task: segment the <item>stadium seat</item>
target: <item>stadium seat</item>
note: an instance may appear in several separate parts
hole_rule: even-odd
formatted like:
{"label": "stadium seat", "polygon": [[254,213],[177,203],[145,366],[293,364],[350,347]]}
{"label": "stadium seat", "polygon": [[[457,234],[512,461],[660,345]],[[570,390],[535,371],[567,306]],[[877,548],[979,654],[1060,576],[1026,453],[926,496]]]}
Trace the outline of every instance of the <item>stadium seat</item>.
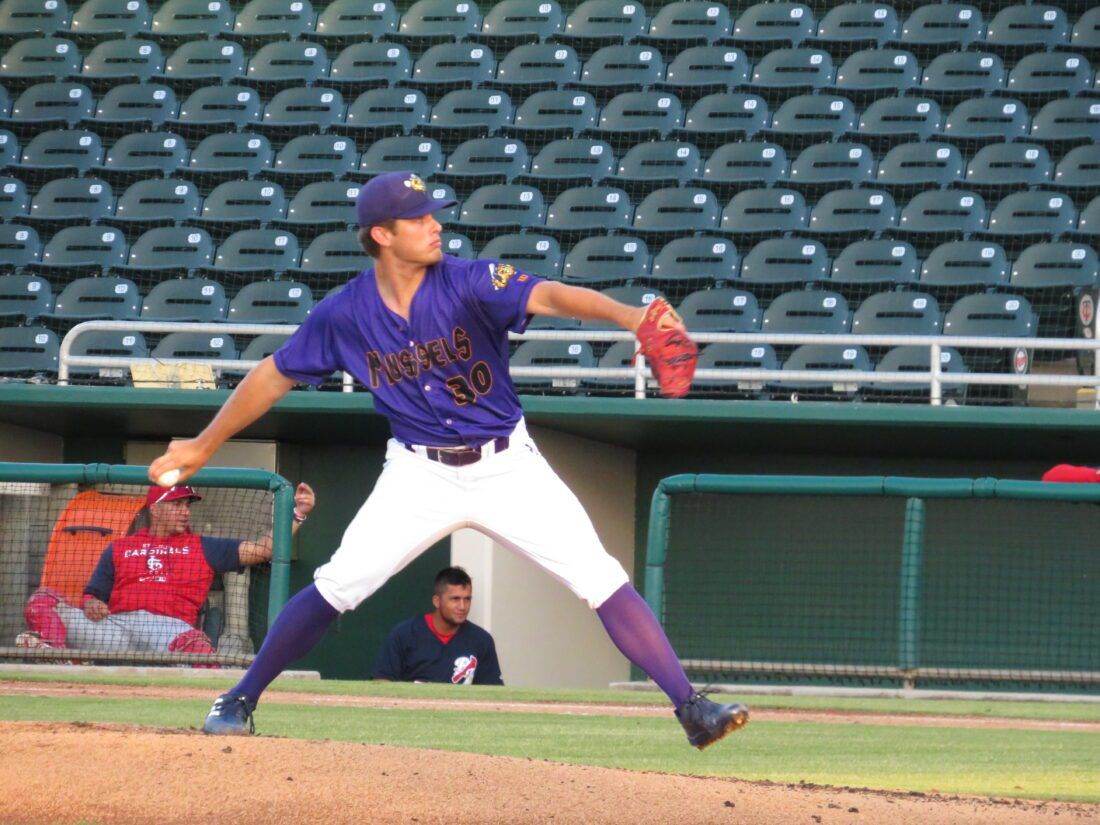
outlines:
{"label": "stadium seat", "polygon": [[342,50],[332,62],[327,82],[346,92],[361,92],[376,86],[393,87],[411,79],[413,62],[408,50],[404,45],[386,42],[359,42],[348,46]]}
{"label": "stadium seat", "polygon": [[1037,325],[1030,303],[1020,295],[982,293],[964,296],[956,302],[946,314],[944,324],[944,334],[955,336],[1003,337],[1031,337],[1037,335]]}
{"label": "stadium seat", "polygon": [[933,142],[914,142],[899,145],[890,150],[878,163],[876,185],[895,191],[917,191],[929,188],[947,187],[963,180],[965,161],[958,148],[950,144]]}
{"label": "stadium seat", "polygon": [[146,271],[158,271],[189,272],[212,266],[215,245],[210,236],[204,229],[188,226],[175,226],[150,229],[141,235],[130,248],[127,268]]}
{"label": "stadium seat", "polygon": [[132,233],[156,226],[170,226],[195,219],[200,215],[202,200],[198,187],[191,181],[151,177],[139,180],[129,186],[118,199],[112,221]]}
{"label": "stadium seat", "polygon": [[65,320],[88,320],[92,319],[131,320],[139,317],[141,299],[136,285],[130,279],[114,276],[78,278],[69,283],[58,296],[51,316]]}
{"label": "stadium seat", "polygon": [[861,141],[893,146],[899,140],[915,140],[926,141],[942,131],[943,117],[939,105],[931,99],[908,96],[880,98],[871,103],[858,119],[858,134]]}
{"label": "stadium seat", "polygon": [[1011,269],[1010,284],[1013,289],[1082,288],[1095,288],[1100,277],[1100,260],[1095,249],[1088,245],[1068,242],[1042,242],[1026,248],[1014,262]]}
{"label": "stadium seat", "polygon": [[481,251],[479,258],[501,261],[514,265],[517,269],[550,279],[557,279],[561,277],[564,258],[560,245],[556,239],[548,235],[526,233],[499,235],[493,238]]}
{"label": "stadium seat", "polygon": [[188,166],[188,175],[202,181],[213,182],[241,177],[249,177],[264,173],[272,168],[275,154],[268,138],[255,133],[241,132],[224,134],[213,134],[205,138],[192,150]]}
{"label": "stadium seat", "polygon": [[1009,6],[1000,10],[989,23],[985,36],[986,45],[997,48],[1030,50],[1060,46],[1069,43],[1070,25],[1064,11],[1058,7],[1042,4]]}
{"label": "stadium seat", "polygon": [[340,178],[355,171],[361,164],[357,147],[352,139],[337,135],[307,134],[292,138],[277,154],[271,172],[273,176],[280,176],[287,180],[300,183],[305,181]]}
{"label": "stadium seat", "polygon": [[[631,285],[632,286],[616,286],[601,290],[601,294],[621,303],[634,307],[646,307],[655,300],[665,297],[660,291],[651,287]],[[581,329],[593,331],[614,330],[619,328],[610,322],[585,320],[581,324]]]}
{"label": "stadium seat", "polygon": [[245,73],[247,63],[244,49],[240,44],[222,40],[191,40],[180,45],[168,58],[165,64],[164,75],[166,80],[181,90],[193,91],[204,85],[238,82]]}
{"label": "stadium seat", "polygon": [[1018,97],[1049,99],[1056,97],[1073,96],[1090,90],[1092,86],[1093,72],[1088,60],[1080,54],[1060,53],[1034,53],[1025,56],[1013,67],[1008,77],[1007,92]]}
{"label": "stadium seat", "polygon": [[6,327],[0,330],[0,375],[34,374],[55,375],[57,371],[59,358],[59,344],[56,334],[47,328],[39,326]]}
{"label": "stadium seat", "polygon": [[276,93],[265,107],[260,127],[267,134],[290,137],[300,135],[319,137],[318,132],[326,132],[344,120],[345,105],[342,94],[334,88],[319,86],[287,88]]}
{"label": "stadium seat", "polygon": [[240,354],[240,360],[259,362],[271,355],[283,346],[289,336],[289,332],[285,336],[277,333],[271,333],[254,337]]}
{"label": "stadium seat", "polygon": [[846,2],[831,8],[818,24],[814,40],[835,53],[839,50],[855,50],[861,46],[881,48],[885,43],[896,41],[899,33],[899,19],[893,6],[880,3]]}
{"label": "stadium seat", "polygon": [[698,332],[724,332],[735,333],[754,332],[760,329],[761,313],[756,297],[751,293],[738,289],[728,287],[700,290],[690,294],[681,302],[678,311],[688,329]]}
{"label": "stadium seat", "polygon": [[579,82],[581,86],[591,91],[609,96],[619,91],[647,89],[664,79],[665,65],[662,55],[654,46],[646,44],[620,44],[601,48],[584,63]]}
{"label": "stadium seat", "polygon": [[701,42],[713,44],[726,39],[732,34],[732,21],[729,8],[725,4],[706,0],[679,0],[661,6],[650,22],[646,39],[662,46],[679,47]]}
{"label": "stadium seat", "polygon": [[[872,367],[869,355],[862,346],[826,344],[806,344],[796,348],[787,358],[782,367],[783,372],[812,370],[833,371],[843,370],[860,371],[870,371]],[[830,397],[838,395],[845,397],[857,392],[862,386],[856,383],[814,380],[786,381],[773,385],[773,390],[780,392],[798,391],[825,392]]]}
{"label": "stadium seat", "polygon": [[415,62],[412,83],[425,88],[445,88],[449,86],[477,86],[491,84],[496,71],[496,62],[492,50],[486,45],[465,43],[443,43],[431,47]]}
{"label": "stadium seat", "polygon": [[19,172],[25,181],[39,183],[65,176],[82,176],[103,163],[104,151],[101,139],[97,133],[86,130],[65,129],[59,130],[40,131],[24,147],[19,163]]}
{"label": "stadium seat", "polygon": [[571,188],[559,195],[547,209],[545,225],[550,234],[565,232],[586,234],[605,233],[617,230],[627,230],[631,225],[633,208],[628,194],[621,189],[605,186]]}
{"label": "stadium seat", "polygon": [[650,254],[645,241],[638,237],[621,235],[612,237],[589,237],[578,241],[565,257],[562,273],[563,280],[586,285],[623,283],[647,275],[650,267]]}
{"label": "stadium seat", "polygon": [[679,52],[667,66],[665,79],[657,86],[670,89],[688,103],[692,103],[704,95],[723,92],[747,85],[751,78],[751,64],[742,50],[728,46],[694,46]]}
{"label": "stadium seat", "polygon": [[227,304],[224,288],[216,281],[198,277],[194,278],[178,278],[159,282],[143,301],[141,313],[142,320],[193,322],[210,322],[221,321],[226,318]]}
{"label": "stadium seat", "polygon": [[334,130],[358,136],[361,132],[380,130],[390,133],[396,130],[407,135],[417,127],[429,124],[430,108],[427,98],[423,92],[415,89],[386,87],[365,91],[348,107],[343,125],[334,125]]}
{"label": "stadium seat", "polygon": [[49,36],[68,30],[71,18],[69,7],[64,0],[5,0],[0,5],[0,38],[10,43],[26,37]]}
{"label": "stadium seat", "polygon": [[313,308],[313,298],[309,287],[303,283],[279,280],[254,282],[245,285],[230,302],[227,318],[228,322],[266,324],[298,324],[303,322]]}
{"label": "stadium seat", "polygon": [[901,231],[918,235],[962,234],[967,235],[983,231],[985,227],[986,215],[985,202],[979,194],[963,190],[947,191],[925,191],[918,194],[902,209],[898,226]]}
{"label": "stadium seat", "polygon": [[228,0],[166,0],[157,10],[152,19],[150,30],[151,36],[170,45],[176,45],[190,41],[198,42],[204,39],[229,34],[233,29],[234,16],[231,4]]}
{"label": "stadium seat", "polygon": [[131,83],[113,86],[96,104],[94,128],[102,135],[117,138],[134,131],[158,130],[165,122],[175,119],[179,106],[175,93],[170,86],[160,84]]}
{"label": "stadium seat", "polygon": [[325,47],[306,41],[293,41],[281,40],[264,45],[249,59],[244,80],[266,93],[294,86],[308,86],[327,79],[329,68],[329,58]]}
{"label": "stadium seat", "polygon": [[564,32],[565,17],[557,0],[504,0],[493,4],[484,17],[477,38],[490,43],[502,42],[506,43],[536,41],[543,42]]}
{"label": "stadium seat", "polygon": [[1005,197],[990,213],[987,233],[1005,239],[1010,238],[1018,244],[1023,236],[1039,235],[1053,239],[1070,232],[1077,226],[1077,212],[1072,200],[1064,193],[1031,191],[1027,192],[1016,192]]}
{"label": "stadium seat", "polygon": [[615,95],[601,111],[598,124],[598,132],[621,141],[624,133],[632,135],[639,133],[664,137],[681,126],[683,114],[679,99],[671,93],[652,91],[632,91]]}
{"label": "stadium seat", "polygon": [[895,49],[873,48],[857,52],[846,59],[836,71],[835,86],[845,96],[867,99],[887,94],[902,94],[919,86],[921,81],[921,69],[916,57],[911,52]]}
{"label": "stadium seat", "polygon": [[309,0],[251,0],[236,14],[232,34],[235,39],[239,39],[249,44],[257,44],[277,40],[294,40],[313,32],[316,18],[313,8]]}
{"label": "stadium seat", "polygon": [[846,98],[823,94],[793,96],[783,102],[773,116],[771,125],[767,132],[776,142],[785,143],[788,149],[797,146],[803,146],[823,140],[835,140],[841,135],[855,130],[857,119],[857,113],[851,101]]}
{"label": "stadium seat", "polygon": [[[128,330],[93,330],[85,330],[73,340],[69,352],[70,356],[87,357],[112,357],[134,359],[149,357],[149,350],[145,338],[140,332]],[[69,376],[94,376],[100,379],[125,377],[126,371],[122,368],[76,367],[70,365]]]}
{"label": "stadium seat", "polygon": [[285,224],[303,243],[327,231],[344,230],[357,224],[355,205],[359,190],[358,186],[350,181],[321,181],[310,183],[298,190],[287,206]]}
{"label": "stadium seat", "polygon": [[226,182],[219,185],[204,199],[202,212],[196,223],[209,232],[216,242],[224,241],[233,232],[249,228],[259,228],[263,225],[278,221],[285,217],[287,202],[283,189],[279,184],[267,180],[253,179]]}
{"label": "stadium seat", "polygon": [[1045,104],[1035,117],[1032,126],[1030,135],[1033,140],[1078,144],[1100,142],[1100,101],[1090,98],[1061,98]]}
{"label": "stadium seat", "polygon": [[154,41],[135,38],[104,41],[100,43],[84,58],[81,76],[93,91],[99,93],[118,83],[142,82],[146,83],[163,74],[166,65],[164,56],[159,45]]}
{"label": "stadium seat", "polygon": [[818,191],[846,186],[854,187],[874,181],[875,159],[869,147],[854,142],[817,143],[803,150],[791,164],[788,179],[790,185],[801,190],[808,188]]}
{"label": "stadium seat", "polygon": [[473,2],[455,2],[455,0],[416,0],[401,17],[396,37],[415,42],[428,42],[436,40],[459,41],[476,34],[481,30],[482,16],[477,4]]}
{"label": "stadium seat", "polygon": [[679,236],[689,233],[702,233],[718,231],[722,207],[711,190],[695,187],[668,187],[655,190],[645,197],[637,207],[633,217],[633,231],[643,233],[658,233],[664,237]]}
{"label": "stadium seat", "polygon": [[962,286],[995,287],[1004,285],[1008,280],[1009,270],[1006,252],[999,244],[982,241],[957,241],[943,244],[934,248],[925,259],[921,267],[920,282],[924,287],[953,287]]}
{"label": "stadium seat", "polygon": [[476,257],[473,242],[467,235],[453,232],[445,232],[441,234],[441,247],[444,252],[449,255],[467,260],[472,260]]}
{"label": "stadium seat", "polygon": [[922,75],[921,90],[924,94],[933,96],[943,100],[958,100],[965,96],[989,95],[1005,88],[1006,74],[1003,60],[997,55],[986,52],[963,51],[940,54],[927,65]]}
{"label": "stadium seat", "polygon": [[530,186],[515,184],[495,184],[481,187],[473,192],[462,204],[458,224],[469,229],[497,232],[504,230],[514,231],[542,225],[546,212],[545,203],[539,190]]}
{"label": "stadium seat", "polygon": [[81,65],[80,50],[73,41],[59,37],[27,38],[18,41],[5,52],[0,60],[0,70],[3,74],[5,86],[11,91],[20,91],[35,83],[57,81],[79,76]]}
{"label": "stadium seat", "polygon": [[775,235],[803,230],[808,226],[809,213],[803,196],[795,190],[777,188],[751,189],[740,192],[733,197],[722,213],[721,224],[723,233],[734,235]]}
{"label": "stadium seat", "polygon": [[456,141],[469,137],[494,135],[511,123],[514,115],[514,107],[509,95],[497,89],[458,89],[447,94],[432,107],[430,122],[432,127],[431,134],[454,145]]}
{"label": "stadium seat", "polygon": [[[1,223],[0,228],[0,271],[9,272],[16,271],[28,265],[40,261],[42,246],[38,232],[34,227],[17,223]],[[36,292],[40,288],[34,287],[27,291]]]}
{"label": "stadium seat", "polygon": [[885,191],[874,189],[852,189],[833,190],[824,195],[811,210],[809,228],[810,232],[819,235],[855,239],[851,236],[865,237],[878,235],[894,227],[897,220],[897,209],[893,197]]}
{"label": "stadium seat", "polygon": [[56,227],[76,222],[89,223],[109,218],[114,213],[114,198],[112,189],[105,181],[95,178],[59,178],[47,182],[32,199],[30,213],[27,219],[42,229],[44,224]]}
{"label": "stadium seat", "polygon": [[712,236],[679,237],[663,245],[654,258],[649,280],[690,282],[695,281],[723,282],[737,279],[740,271],[740,257],[734,244],[725,238]]}
{"label": "stadium seat", "polygon": [[849,332],[850,314],[846,300],[839,293],[817,290],[803,290],[781,293],[768,307],[763,316],[761,330],[768,333],[794,333],[843,334]]}
{"label": "stadium seat", "polygon": [[56,233],[44,247],[41,262],[38,266],[53,269],[67,269],[75,271],[92,270],[110,270],[124,265],[127,260],[127,247],[125,237],[121,231],[109,226],[69,226]]}
{"label": "stadium seat", "polygon": [[120,37],[135,37],[150,32],[151,26],[152,14],[145,0],[86,0],[74,11],[70,23],[70,34],[87,42],[92,42],[102,39]]}
{"label": "stadium seat", "polygon": [[[599,359],[597,366],[602,369],[631,369],[635,363],[636,344],[632,341],[620,341],[612,345]],[[601,376],[582,379],[581,384],[592,392],[598,393],[605,392],[620,394],[627,390],[633,390],[635,385],[634,377],[613,377]],[[656,389],[658,384],[652,379],[646,381],[647,388]],[[561,320],[539,315],[536,321],[544,319],[555,321]],[[533,323],[528,329],[534,328]]]}
{"label": "stadium seat", "polygon": [[120,183],[130,183],[142,178],[158,176],[169,177],[187,168],[188,150],[186,141],[180,136],[170,132],[134,132],[123,136],[108,150],[101,169],[96,171],[116,187]]}
{"label": "stadium seat", "polygon": [[739,280],[747,284],[809,284],[827,279],[829,272],[828,254],[824,245],[817,241],[804,238],[772,238],[756,244],[743,258]]}
{"label": "stadium seat", "polygon": [[840,251],[833,261],[829,280],[830,284],[842,284],[889,283],[901,285],[916,282],[919,272],[920,262],[913,246],[902,241],[881,239],[856,241]]}
{"label": "stadium seat", "polygon": [[970,142],[1010,141],[1022,138],[1028,134],[1030,118],[1027,109],[1021,101],[1007,98],[972,98],[964,101],[954,108],[945,121],[943,133],[946,138]]}
{"label": "stadium seat", "polygon": [[609,143],[585,138],[564,138],[548,143],[532,160],[526,181],[536,185],[545,193],[554,196],[569,188],[576,186],[594,185],[612,175],[616,168],[615,159]]}
{"label": "stadium seat", "polygon": [[698,147],[688,142],[666,140],[639,143],[630,148],[621,159],[609,183],[623,188],[636,199],[658,188],[685,185],[690,181],[699,177],[702,160]]}
{"label": "stadium seat", "polygon": [[[0,274],[0,318],[20,317],[27,321],[32,321],[43,315],[51,313],[54,303],[54,297],[49,282],[40,276],[27,274]],[[29,238],[33,230],[27,227],[5,224],[0,227],[0,263],[6,265],[11,258],[12,236],[17,233],[25,233]],[[36,234],[34,240],[37,245]]]}
{"label": "stadium seat", "polygon": [[1076,21],[1072,31],[1070,43],[1072,48],[1093,51],[1100,50],[1100,7],[1092,7],[1083,13]]}
{"label": "stadium seat", "polygon": [[526,98],[516,111],[510,133],[522,138],[529,147],[539,147],[556,138],[574,137],[586,130],[596,127],[598,107],[594,96],[588,92],[568,90],[548,90],[536,93]]}
{"label": "stadium seat", "polygon": [[704,97],[691,106],[684,118],[683,137],[711,150],[738,138],[749,139],[768,125],[769,111],[766,103],[760,95],[737,93],[715,93]]}
{"label": "stadium seat", "polygon": [[[706,346],[701,350],[696,370],[728,369],[779,370],[778,358],[773,347],[768,344],[738,344],[714,343]],[[697,377],[693,382],[693,393],[721,390],[724,397],[733,389],[751,396],[757,395],[764,387],[764,381],[754,381],[740,380],[733,384],[727,380]]]}
{"label": "stadium seat", "polygon": [[713,191],[720,197],[730,197],[748,186],[772,186],[786,179],[788,172],[787,156],[783,148],[777,144],[764,141],[740,141],[725,144],[716,149],[704,163],[702,177],[698,179],[700,183]]}
{"label": "stadium seat", "polygon": [[[876,372],[926,373],[930,372],[931,351],[929,347],[919,346],[902,346],[890,349],[882,358],[876,367]],[[930,384],[893,381],[877,381],[870,385],[865,385],[864,389],[877,393],[885,393],[895,396],[899,394],[917,396],[922,399],[926,399],[930,391]],[[946,375],[963,374],[969,372],[959,352],[952,347],[943,347],[940,352],[940,372]],[[964,394],[966,385],[957,383],[946,383],[941,385],[941,393],[958,396]]]}
{"label": "stadium seat", "polygon": [[22,93],[12,104],[10,129],[21,136],[36,134],[45,129],[58,128],[73,128],[78,122],[90,119],[94,112],[94,101],[89,88],[83,84],[70,82],[49,82],[35,84]]}
{"label": "stadium seat", "polygon": [[21,157],[21,151],[18,140],[12,132],[5,130],[0,130],[0,170],[17,165]]}
{"label": "stadium seat", "polygon": [[1026,143],[996,143],[981,148],[967,165],[966,185],[979,191],[986,192],[1008,189],[1024,189],[1037,187],[1051,182],[1053,165],[1046,149],[1042,145]]}
{"label": "stadium seat", "polygon": [[217,249],[213,269],[219,272],[244,273],[257,273],[266,272],[278,274],[298,266],[299,248],[296,237],[287,231],[271,229],[251,229],[234,232]]}
{"label": "stadium seat", "polygon": [[984,28],[982,14],[975,5],[960,3],[929,3],[916,5],[903,24],[901,30],[900,42],[908,48],[941,49],[955,49],[964,50],[982,37]]}
{"label": "stadium seat", "polygon": [[448,157],[445,169],[445,177],[468,189],[476,188],[479,183],[507,183],[527,172],[530,161],[526,147],[523,142],[514,138],[491,137],[468,140],[459,145]]}
{"label": "stadium seat", "polygon": [[328,44],[349,46],[367,40],[378,41],[397,33],[398,14],[391,0],[377,0],[366,4],[358,0],[333,0],[319,13],[312,36]]}
{"label": "stadium seat", "polygon": [[810,7],[802,3],[782,2],[759,2],[744,10],[735,20],[732,39],[748,49],[757,46],[755,53],[781,45],[797,46],[816,33],[816,21]]}
{"label": "stadium seat", "polygon": [[215,334],[192,332],[175,332],[167,335],[157,344],[151,353],[151,357],[159,359],[183,359],[207,361],[234,360],[237,356],[236,344],[228,334]]}
{"label": "stadium seat", "polygon": [[[564,367],[587,368],[595,367],[597,363],[590,344],[580,341],[523,341],[509,360],[510,369],[526,367]],[[512,381],[520,391],[533,388],[575,390],[580,386],[580,378],[549,378],[527,377],[512,375]]]}
{"label": "stadium seat", "polygon": [[366,177],[393,171],[411,171],[426,179],[430,178],[443,170],[443,150],[437,141],[431,138],[408,136],[396,136],[379,140],[371,144],[361,158],[359,172]]}
{"label": "stadium seat", "polygon": [[1091,194],[1100,193],[1100,146],[1091,144],[1075,147],[1065,154],[1059,162],[1054,173],[1054,184],[1063,190],[1087,192]]}
{"label": "stadium seat", "polygon": [[23,219],[29,212],[31,200],[25,183],[21,180],[13,177],[0,177],[0,218],[6,221]]}
{"label": "stadium seat", "polygon": [[645,5],[640,3],[624,3],[619,0],[584,0],[567,17],[564,31],[559,37],[567,42],[596,44],[607,43],[628,43],[648,33],[648,19]]}
{"label": "stadium seat", "polygon": [[572,47],[557,43],[533,43],[518,46],[507,53],[497,66],[495,85],[509,92],[562,88],[578,82],[580,78],[581,61]]}
{"label": "stadium seat", "polygon": [[332,231],[318,236],[310,243],[302,254],[300,267],[296,270],[291,270],[297,275],[340,275],[351,276],[370,267],[373,263],[359,242],[357,231]]}
{"label": "stadium seat", "polygon": [[861,302],[853,315],[851,330],[852,334],[875,335],[937,335],[941,333],[942,318],[938,303],[933,296],[919,292],[900,292],[892,291],[874,294]]}
{"label": "stadium seat", "polygon": [[821,90],[833,84],[835,71],[830,54],[820,49],[810,48],[785,48],[770,51],[753,67],[751,82],[765,97],[782,99],[788,97],[793,90]]}
{"label": "stadium seat", "polygon": [[207,136],[222,132],[241,131],[258,124],[262,116],[263,101],[257,91],[240,85],[204,86],[193,92],[180,106],[178,120],[167,127],[186,136]]}

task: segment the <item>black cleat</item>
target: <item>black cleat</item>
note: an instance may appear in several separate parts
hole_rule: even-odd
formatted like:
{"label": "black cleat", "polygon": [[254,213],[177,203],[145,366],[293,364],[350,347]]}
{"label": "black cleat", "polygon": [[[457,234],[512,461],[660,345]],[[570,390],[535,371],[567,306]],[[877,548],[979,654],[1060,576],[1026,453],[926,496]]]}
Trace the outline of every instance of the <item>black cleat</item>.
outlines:
{"label": "black cleat", "polygon": [[696,692],[687,702],[674,711],[684,729],[691,744],[701,750],[746,725],[749,716],[748,709],[740,704],[718,704],[707,698],[704,694]]}
{"label": "black cleat", "polygon": [[217,698],[203,725],[203,732],[207,734],[222,735],[248,735],[255,732],[253,712],[257,704],[248,698],[230,693],[226,693]]}

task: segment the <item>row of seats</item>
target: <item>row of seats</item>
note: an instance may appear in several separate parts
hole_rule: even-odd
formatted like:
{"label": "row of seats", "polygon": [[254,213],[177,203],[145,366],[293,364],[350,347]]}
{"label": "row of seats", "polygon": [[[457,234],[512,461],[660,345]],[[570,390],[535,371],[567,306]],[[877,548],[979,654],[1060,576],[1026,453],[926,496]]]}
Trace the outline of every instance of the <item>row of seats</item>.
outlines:
{"label": "row of seats", "polygon": [[327,84],[335,86],[418,85],[430,89],[458,84],[499,86],[507,91],[513,88],[669,88],[690,91],[693,87],[756,88],[764,92],[797,88],[834,89],[841,94],[919,92],[934,96],[1004,92],[1012,95],[1067,96],[1097,90],[1096,75],[1086,55],[1076,53],[1035,51],[1008,65],[993,52],[951,52],[934,57],[923,70],[917,57],[908,51],[875,48],[858,51],[836,66],[830,52],[813,48],[775,49],[753,63],[742,50],[733,47],[699,46],[683,49],[667,60],[657,48],[643,44],[604,46],[583,62],[571,46],[559,44],[525,44],[508,51],[498,62],[491,47],[474,44],[438,44],[414,59],[405,45],[371,42],[348,45],[332,60],[324,44],[305,41],[281,41],[265,45],[249,58],[240,43],[223,40],[200,40],[183,43],[167,59],[157,42],[138,39],[102,41],[83,58],[76,42],[60,37],[24,38],[10,47],[0,60],[5,80],[22,88],[35,81],[71,78],[102,86],[131,80],[189,86],[199,83],[242,83],[266,86]]}
{"label": "row of seats", "polygon": [[677,96],[664,92],[622,91],[601,108],[590,94],[570,91],[544,91],[528,96],[517,109],[505,92],[489,89],[457,90],[430,107],[422,92],[391,88],[366,91],[347,107],[339,91],[324,87],[297,87],[276,93],[266,105],[258,91],[241,86],[203,86],[180,104],[171,88],[154,84],[126,84],[113,88],[97,103],[84,85],[60,82],[33,85],[12,104],[9,116],[0,98],[0,126],[26,137],[42,129],[86,126],[114,134],[163,128],[191,136],[254,129],[316,137],[319,130],[343,134],[421,131],[425,148],[413,151],[410,160],[418,165],[431,161],[436,150],[432,129],[451,140],[501,133],[535,142],[585,133],[606,133],[635,143],[657,134],[704,142],[716,137],[725,143],[734,136],[774,135],[777,141],[826,140],[849,134],[865,138],[943,139],[964,142],[1020,141],[1084,143],[1100,141],[1100,99],[1063,97],[1048,102],[1033,116],[1020,100],[992,97],[967,98],[944,115],[936,102],[903,96],[879,99],[861,114],[849,99],[827,95],[800,95],[787,99],[773,112],[759,95],[736,93],[710,93],[685,110]]}
{"label": "row of seats", "polygon": [[733,16],[728,4],[696,0],[663,4],[651,19],[644,4],[621,0],[586,0],[565,16],[557,0],[513,0],[492,4],[484,17],[477,3],[466,0],[419,0],[400,16],[390,0],[367,2],[336,0],[318,14],[309,0],[251,0],[236,14],[227,0],[167,0],[154,14],[145,0],[87,0],[72,14],[65,0],[5,0],[0,6],[0,36],[63,32],[84,36],[112,37],[149,34],[155,37],[183,39],[220,35],[254,39],[311,36],[359,39],[518,39],[676,43],[711,42],[797,44],[809,41],[833,44],[869,41],[880,46],[891,42],[909,46],[966,46],[975,42],[1003,48],[1064,46],[1095,48],[1100,42],[1100,17],[1093,8],[1073,23],[1061,8],[1044,4],[1011,5],[1001,9],[987,24],[976,6],[954,3],[920,5],[903,23],[892,5],[883,3],[843,3],[817,21],[810,7],[802,3],[762,1]]}

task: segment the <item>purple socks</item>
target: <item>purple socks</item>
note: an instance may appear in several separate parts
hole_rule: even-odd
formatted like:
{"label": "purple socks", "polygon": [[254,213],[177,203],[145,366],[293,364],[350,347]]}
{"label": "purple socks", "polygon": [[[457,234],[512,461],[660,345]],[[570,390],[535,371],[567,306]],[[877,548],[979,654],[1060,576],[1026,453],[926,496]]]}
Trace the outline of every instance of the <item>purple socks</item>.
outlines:
{"label": "purple socks", "polygon": [[299,592],[287,602],[265,639],[261,648],[240,683],[231,690],[233,694],[244,696],[255,702],[270,683],[288,666],[308,653],[320,640],[339,612],[324,599],[315,586],[311,584]]}
{"label": "purple socks", "polygon": [[689,700],[693,690],[662,628],[648,605],[628,582],[620,588],[599,607],[596,612],[613,642],[626,658],[649,675],[666,694],[677,708]]}

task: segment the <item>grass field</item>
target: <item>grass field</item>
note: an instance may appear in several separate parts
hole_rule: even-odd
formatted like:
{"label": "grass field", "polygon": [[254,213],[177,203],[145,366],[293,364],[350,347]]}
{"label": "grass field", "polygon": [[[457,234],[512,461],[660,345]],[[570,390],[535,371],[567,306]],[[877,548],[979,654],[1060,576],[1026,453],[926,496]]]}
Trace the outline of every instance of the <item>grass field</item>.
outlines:
{"label": "grass field", "polygon": [[[1096,730],[1027,730],[981,727],[982,718],[1100,722],[1100,704],[936,700],[832,699],[817,697],[749,697],[752,709],[840,710],[883,715],[881,725],[872,720],[801,721],[795,716],[758,719],[724,743],[701,753],[687,747],[672,716],[618,716],[613,708],[589,708],[582,714],[397,707],[315,706],[274,696],[257,711],[257,726],[261,734],[306,739],[327,739],[523,757],[575,764],[672,773],[885,789],[1100,803],[1100,735]],[[34,689],[48,690],[51,676],[1,674],[0,679],[19,682],[29,695],[0,689],[0,719],[121,723],[187,728],[199,726],[213,696],[225,688],[227,680],[99,676],[65,677],[90,686],[154,686],[180,689],[188,698],[151,698],[71,693],[58,696],[34,695]],[[636,706],[664,704],[660,694],[602,691],[547,691],[329,681],[286,681],[271,688],[273,694],[481,700],[488,702],[556,702]],[[886,714],[927,715],[930,720],[899,725]],[[975,726],[944,726],[944,716],[966,716]],[[194,688],[209,691],[209,699],[194,699]]]}

